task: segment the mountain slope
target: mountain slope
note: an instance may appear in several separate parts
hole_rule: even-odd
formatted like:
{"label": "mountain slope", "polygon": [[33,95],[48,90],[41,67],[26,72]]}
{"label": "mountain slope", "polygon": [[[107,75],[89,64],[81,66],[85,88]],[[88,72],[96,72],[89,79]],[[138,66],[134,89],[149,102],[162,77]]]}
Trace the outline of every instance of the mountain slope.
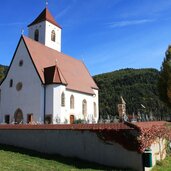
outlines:
{"label": "mountain slope", "polygon": [[[159,100],[159,95],[157,86],[159,75],[159,71],[155,69],[121,69],[123,70],[113,71],[115,72],[106,73],[94,76],[94,78],[96,82],[100,89],[99,93],[99,97],[100,115],[106,118],[108,114],[109,115],[117,115],[117,104],[119,103],[120,97],[120,96],[124,96],[123,97],[126,102],[127,108],[127,114],[133,114],[133,113],[137,114],[139,110],[139,112],[148,114],[151,113],[157,117],[159,118],[163,115],[168,115],[171,111],[164,103]],[[141,104],[143,104],[146,108],[147,109],[142,109]]]}

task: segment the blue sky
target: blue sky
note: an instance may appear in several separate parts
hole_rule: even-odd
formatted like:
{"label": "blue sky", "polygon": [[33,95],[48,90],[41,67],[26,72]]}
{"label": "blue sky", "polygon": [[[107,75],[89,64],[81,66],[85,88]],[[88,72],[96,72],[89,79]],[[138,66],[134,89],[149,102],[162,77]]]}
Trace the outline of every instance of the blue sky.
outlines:
{"label": "blue sky", "polygon": [[[160,69],[166,50],[171,41],[171,0],[49,0],[48,7],[55,19],[63,27],[62,36],[62,50],[64,53],[84,61],[92,75],[94,75],[124,68],[155,68]],[[7,0],[1,1],[0,20],[0,64],[9,65],[21,34],[21,30],[24,29],[24,34],[27,35],[27,25],[32,22],[45,7],[45,0]]]}

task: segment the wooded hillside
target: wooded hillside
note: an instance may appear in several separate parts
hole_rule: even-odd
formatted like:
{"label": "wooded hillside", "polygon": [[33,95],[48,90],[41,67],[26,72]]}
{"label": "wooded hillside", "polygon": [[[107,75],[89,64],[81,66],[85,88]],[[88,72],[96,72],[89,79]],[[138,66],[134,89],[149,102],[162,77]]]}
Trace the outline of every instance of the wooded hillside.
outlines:
{"label": "wooded hillside", "polygon": [[[104,118],[106,118],[108,114],[109,116],[118,114],[117,109],[117,104],[119,103],[120,97],[120,96],[124,96],[123,97],[126,102],[127,108],[127,114],[136,114],[139,112],[138,111],[145,114],[151,114],[159,119],[163,116],[165,116],[171,114],[171,110],[162,102],[159,99],[159,95],[157,86],[158,82],[159,75],[159,71],[155,69],[123,69],[116,71],[112,72],[98,75],[94,76],[94,78],[97,84],[100,89],[99,94],[99,99],[100,115]],[[141,105],[141,104],[145,106],[147,108],[143,109]]]}
{"label": "wooded hillside", "polygon": [[8,67],[6,66],[0,65],[0,82],[1,82],[5,75],[7,71]]}

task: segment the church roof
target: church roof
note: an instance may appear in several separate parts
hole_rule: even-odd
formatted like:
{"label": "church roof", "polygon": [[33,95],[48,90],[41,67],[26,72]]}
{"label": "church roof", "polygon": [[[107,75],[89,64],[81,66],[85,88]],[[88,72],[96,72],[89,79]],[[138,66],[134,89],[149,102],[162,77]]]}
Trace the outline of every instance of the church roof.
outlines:
{"label": "church roof", "polygon": [[45,8],[40,14],[32,23],[28,25],[28,27],[34,25],[43,21],[48,21],[58,27],[61,28],[61,27],[55,20],[49,11],[48,8]]}
{"label": "church roof", "polygon": [[42,44],[27,37],[23,36],[22,37],[27,48],[34,65],[43,84],[49,83],[53,83],[66,84],[66,88],[70,90],[81,92],[89,94],[94,94],[93,88],[94,89],[98,89],[98,87],[89,73],[86,67],[82,61],[76,59],[57,51],[50,48]]}

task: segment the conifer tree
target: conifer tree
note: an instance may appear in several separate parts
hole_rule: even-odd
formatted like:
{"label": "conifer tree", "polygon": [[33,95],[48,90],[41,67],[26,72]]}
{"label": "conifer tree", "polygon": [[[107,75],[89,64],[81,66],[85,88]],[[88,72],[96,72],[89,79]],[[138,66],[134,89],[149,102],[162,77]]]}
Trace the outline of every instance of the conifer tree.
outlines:
{"label": "conifer tree", "polygon": [[171,46],[169,46],[165,54],[165,57],[162,63],[162,64],[159,76],[159,81],[158,85],[159,91],[160,99],[164,102],[171,108]]}

